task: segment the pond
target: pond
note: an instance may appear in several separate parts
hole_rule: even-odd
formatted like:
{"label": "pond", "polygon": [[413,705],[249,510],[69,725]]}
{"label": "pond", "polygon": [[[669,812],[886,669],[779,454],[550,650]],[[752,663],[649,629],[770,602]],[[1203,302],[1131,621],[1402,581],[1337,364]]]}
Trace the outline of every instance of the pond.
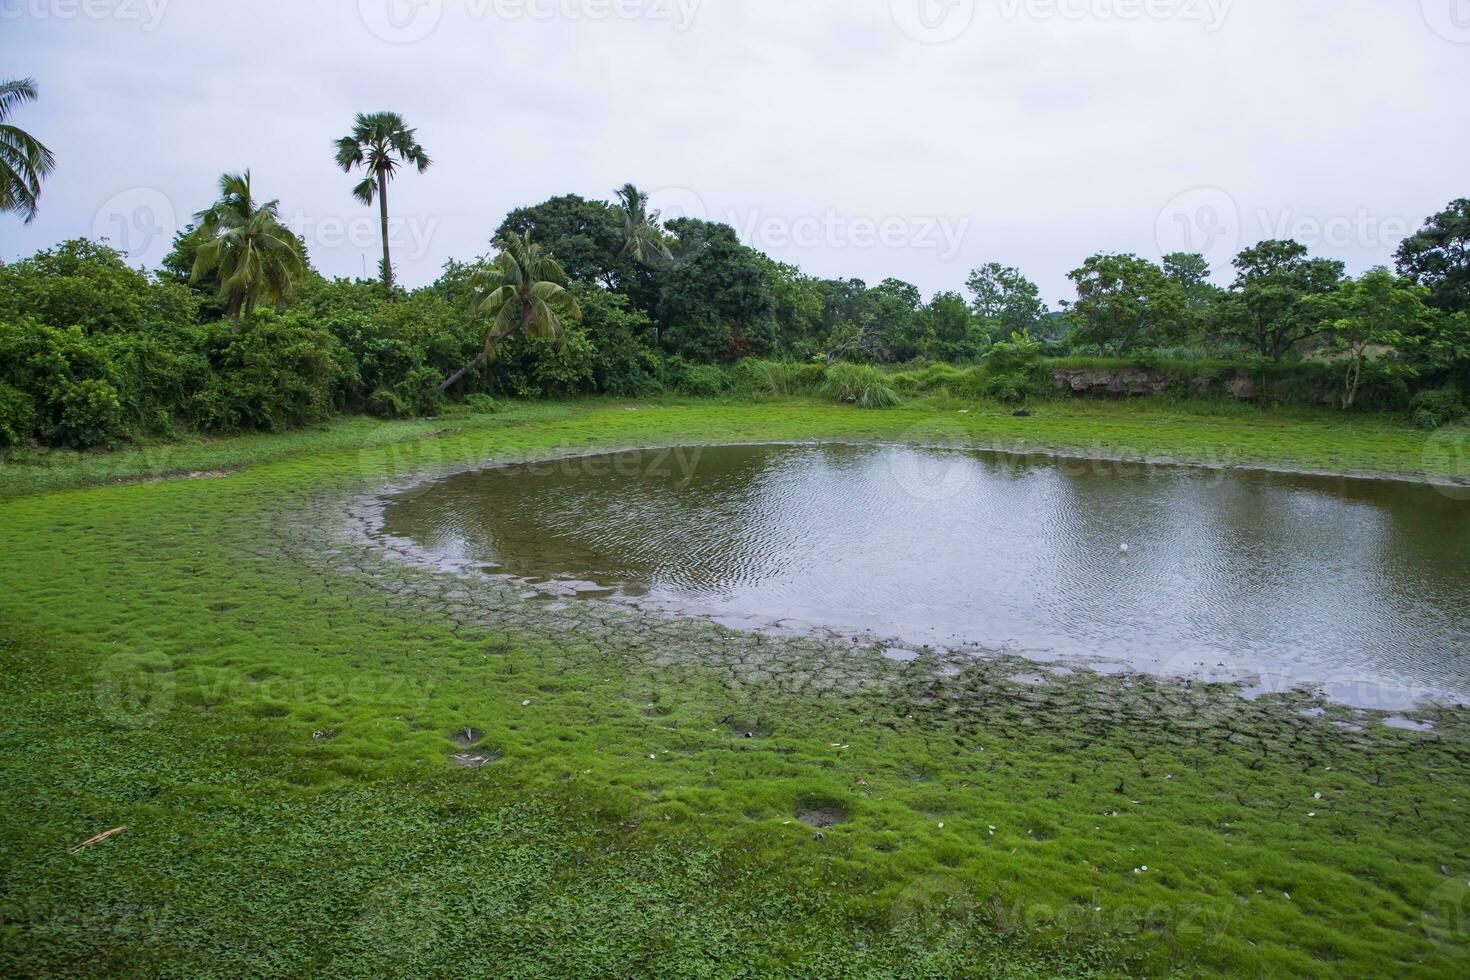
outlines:
{"label": "pond", "polygon": [[1470,693],[1470,503],[1413,483],[904,447],[800,444],[651,450],[494,468],[455,475],[393,495],[384,502],[381,530],[434,559],[523,580],[556,593],[611,598],[710,616],[735,625],[867,633],[895,648],[976,647],[1021,653],[1036,660],[1244,680],[1263,692],[1316,684],[1340,702],[1396,710],[1424,697]]}

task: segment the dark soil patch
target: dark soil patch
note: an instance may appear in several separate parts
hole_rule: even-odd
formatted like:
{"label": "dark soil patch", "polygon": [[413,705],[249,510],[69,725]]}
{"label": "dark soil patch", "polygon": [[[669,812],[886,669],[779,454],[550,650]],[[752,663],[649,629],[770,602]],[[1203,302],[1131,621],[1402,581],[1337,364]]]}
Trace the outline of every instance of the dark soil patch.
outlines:
{"label": "dark soil patch", "polygon": [[849,815],[847,809],[838,801],[826,798],[798,798],[795,812],[796,819],[802,823],[818,829],[826,829],[847,821]]}
{"label": "dark soil patch", "polygon": [[769,724],[758,720],[734,718],[726,718],[721,721],[736,738],[762,739],[770,737],[772,730]]}
{"label": "dark soil patch", "polygon": [[477,744],[484,737],[483,732],[467,726],[456,731],[449,736],[450,741],[463,748],[468,748]]}
{"label": "dark soil patch", "polygon": [[482,749],[462,752],[451,756],[451,762],[457,767],[476,770],[497,762],[501,759],[501,755],[497,752]]}

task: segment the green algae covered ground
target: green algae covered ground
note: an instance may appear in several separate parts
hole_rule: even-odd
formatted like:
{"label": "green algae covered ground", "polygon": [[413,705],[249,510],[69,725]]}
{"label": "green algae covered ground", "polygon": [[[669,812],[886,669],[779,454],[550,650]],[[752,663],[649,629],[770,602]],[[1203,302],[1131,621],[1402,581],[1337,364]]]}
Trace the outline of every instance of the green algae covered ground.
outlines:
{"label": "green algae covered ground", "polygon": [[1021,661],[927,656],[906,665],[834,640],[738,634],[699,620],[654,620],[598,603],[536,603],[507,585],[406,567],[350,533],[349,500],[414,474],[606,447],[817,438],[1002,446],[1006,449],[1466,478],[1463,433],[1429,437],[1389,420],[1064,403],[1019,419],[1000,409],[930,404],[877,413],[794,400],[764,404],[541,404],[417,423],[345,422],[322,431],[180,444],[97,456],[52,455],[0,468],[0,799],[0,972],[197,975],[1143,975],[1462,976],[1470,966],[1470,730],[1459,708],[1433,709],[1428,732],[1385,727],[1380,719],[1296,698],[1241,699],[1225,688],[1080,673],[1024,684]]}

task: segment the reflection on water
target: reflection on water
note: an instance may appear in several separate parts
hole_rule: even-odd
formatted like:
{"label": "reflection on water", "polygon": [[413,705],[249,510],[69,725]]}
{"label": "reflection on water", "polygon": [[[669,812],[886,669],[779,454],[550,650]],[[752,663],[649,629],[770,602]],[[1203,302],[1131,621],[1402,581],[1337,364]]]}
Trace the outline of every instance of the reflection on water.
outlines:
{"label": "reflection on water", "polygon": [[384,530],[441,557],[473,559],[516,577],[575,580],[699,607],[717,614],[790,620],[952,647],[969,643],[1059,657],[1096,657],[1145,669],[1228,673],[1254,668],[1273,691],[1307,680],[1328,683],[1340,698],[1373,707],[1394,707],[1408,694],[1470,691],[1470,505],[1415,484],[1006,456],[976,452],[893,447],[778,445],[630,453],[461,474],[387,501]]}

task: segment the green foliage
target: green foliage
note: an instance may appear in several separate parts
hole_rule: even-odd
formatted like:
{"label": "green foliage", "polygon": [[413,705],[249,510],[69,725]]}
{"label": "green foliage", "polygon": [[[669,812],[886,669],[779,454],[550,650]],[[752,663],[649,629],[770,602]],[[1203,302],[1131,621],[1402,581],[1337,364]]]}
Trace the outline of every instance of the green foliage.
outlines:
{"label": "green foliage", "polygon": [[1215,327],[1224,335],[1237,338],[1260,355],[1278,361],[1324,330],[1321,307],[1310,302],[1311,298],[1324,296],[1336,289],[1343,276],[1343,262],[1311,258],[1305,245],[1293,240],[1268,240],[1243,250],[1234,261],[1237,274],[1233,290],[1215,313]]}
{"label": "green foliage", "polygon": [[1032,339],[1028,331],[1011,334],[1010,340],[993,344],[984,361],[983,389],[988,396],[1007,402],[1025,402],[1052,392],[1051,380],[1042,362],[1043,345]]}
{"label": "green foliage", "polygon": [[1411,420],[1416,428],[1431,430],[1439,428],[1464,419],[1468,414],[1461,391],[1453,386],[1440,389],[1423,391],[1414,396],[1410,403]]}
{"label": "green foliage", "polygon": [[173,325],[194,322],[198,302],[184,285],[156,283],[144,273],[129,267],[119,253],[105,244],[84,239],[70,240],[10,265],[0,264],[0,320],[17,323],[27,318],[58,327],[77,327],[89,334],[104,331],[140,334],[157,333]]}
{"label": "green foliage", "polygon": [[[1394,352],[1402,348],[1406,338],[1419,332],[1431,315],[1424,302],[1430,291],[1406,279],[1400,280],[1386,269],[1378,268],[1370,271],[1357,280],[1347,280],[1330,296],[1311,300],[1319,312],[1313,314],[1323,321],[1327,350],[1341,357],[1346,364],[1342,408],[1347,411],[1353,407],[1363,380],[1363,374],[1373,348]],[[1401,369],[1399,364],[1379,358],[1370,368],[1381,376]]]}
{"label": "green foliage", "polygon": [[510,212],[496,231],[495,238],[501,239],[530,233],[562,266],[568,278],[575,283],[608,285],[627,275],[629,263],[622,258],[622,218],[612,205],[601,201],[590,201],[573,194],[552,198],[534,206],[518,208]]}
{"label": "green foliage", "polygon": [[257,205],[253,193],[251,173],[248,169],[239,174],[223,174],[219,181],[220,200],[194,216],[198,226],[194,239],[195,261],[190,280],[195,283],[208,280],[218,283],[218,297],[237,330],[242,316],[251,315],[260,299],[284,307],[292,298],[295,280],[304,275],[308,267],[303,242],[279,221],[279,202],[273,199]]}
{"label": "green foliage", "polygon": [[1082,266],[1067,275],[1076,285],[1078,299],[1070,308],[1071,336],[1080,342],[1095,344],[1106,353],[1125,354],[1140,348],[1172,343],[1182,337],[1187,315],[1187,299],[1183,288],[1157,265],[1131,254],[1115,255],[1103,254],[1089,257]]}
{"label": "green foliage", "polygon": [[815,363],[800,363],[789,361],[767,361],[755,359],[744,359],[735,366],[734,388],[753,393],[777,396],[785,396],[811,394],[820,390],[826,379],[827,369],[824,365]]}
{"label": "green foliage", "polygon": [[351,366],[351,356],[330,333],[271,313],[259,313],[238,334],[219,323],[207,328],[206,344],[211,370],[202,389],[191,400],[188,407],[194,424],[206,430],[258,429],[277,432],[324,419],[342,408],[342,391]]}
{"label": "green foliage", "polygon": [[27,394],[0,381],[0,448],[20,446],[30,439],[37,430],[37,422],[35,410],[32,400]]}
{"label": "green foliage", "polygon": [[665,389],[693,397],[716,397],[730,391],[732,380],[726,369],[719,365],[693,363],[676,354],[661,361],[659,379]]}
{"label": "green foliage", "polygon": [[572,328],[559,341],[546,338],[527,338],[522,347],[525,380],[516,393],[522,396],[541,396],[562,397],[593,392],[597,363],[597,352],[584,330]]}
{"label": "green foliage", "polygon": [[1422,229],[1402,242],[1396,254],[1398,271],[1430,289],[1432,305],[1448,313],[1470,312],[1470,198],[1460,198],[1450,203],[1447,208],[1429,218]]}
{"label": "green foliage", "polygon": [[38,98],[38,89],[34,79],[0,81],[0,213],[9,212],[18,214],[27,225],[35,218],[42,182],[55,168],[55,157],[44,144],[9,121],[16,107]]}
{"label": "green foliage", "polygon": [[768,270],[760,254],[741,244],[731,227],[683,217],[668,224],[678,237],[672,265],[661,274],[657,314],[665,347],[687,359],[702,362],[734,362],[745,356],[763,356],[773,351],[778,335],[775,317],[776,303],[768,287]]}
{"label": "green foliage", "polygon": [[824,396],[835,401],[854,404],[864,408],[884,408],[898,405],[903,401],[881,372],[872,366],[847,363],[838,363],[827,368],[826,377],[821,389]]}
{"label": "green foliage", "polygon": [[[535,397],[757,394],[782,397],[821,392],[828,364],[915,365],[881,382],[895,394],[1025,402],[1057,394],[1046,356],[1095,357],[1095,371],[1134,371],[1126,390],[1188,400],[1324,403],[1335,395],[1340,404],[1404,411],[1415,387],[1470,386],[1470,313],[1400,317],[1387,329],[1384,303],[1368,303],[1373,273],[1340,288],[1341,264],[1314,258],[1297,242],[1261,242],[1236,257],[1237,282],[1228,292],[1213,285],[1203,256],[1178,252],[1158,265],[1130,255],[1095,255],[1072,274],[1080,296],[1063,317],[1048,312],[1034,284],[1016,269],[990,262],[968,278],[974,303],[945,290],[929,298],[903,280],[815,279],[748,248],[729,226],[687,218],[663,224],[651,201],[631,183],[616,191],[617,204],[564,195],[511,213],[500,229],[501,246],[513,239],[525,262],[503,247],[493,263],[450,261],[432,286],[387,294],[368,283],[324,280],[307,269],[288,269],[294,236],[265,230],[276,218],[270,205],[254,205],[243,174],[202,218],[211,228],[182,233],[157,276],[134,270],[106,245],[72,241],[0,269],[0,338],[13,356],[0,366],[7,444],[100,445],[194,428],[283,427],[339,410],[405,417],[441,413],[450,399],[482,394]],[[1431,290],[1458,275],[1456,202],[1404,268]],[[219,341],[214,325],[233,309],[244,328],[267,332],[249,356]],[[419,158],[372,140],[353,148],[397,162]],[[251,246],[274,235],[283,251],[274,271]],[[381,204],[383,184],[369,171],[359,197]],[[283,370],[281,397],[271,397],[262,371]],[[276,309],[253,317],[246,312],[256,298]],[[1067,348],[1054,338],[1065,323]],[[325,386],[310,397],[301,384]]]}
{"label": "green foliage", "polygon": [[997,262],[991,262],[971,272],[966,284],[973,297],[973,308],[983,333],[989,337],[1003,337],[1011,333],[1038,331],[1048,314],[1047,306],[1040,296],[1039,287],[1015,268],[1005,266]]}
{"label": "green foliage", "polygon": [[662,388],[659,378],[660,357],[644,339],[651,340],[653,324],[646,312],[634,308],[625,294],[575,283],[571,289],[582,309],[582,327],[593,350],[593,377],[589,390],[623,396],[636,396],[655,393]]}
{"label": "green foliage", "polygon": [[578,301],[567,288],[567,277],[562,267],[526,234],[497,240],[499,251],[494,260],[476,271],[470,285],[478,291],[474,311],[490,320],[484,343],[485,353],[492,358],[499,344],[518,330],[530,338],[558,339],[568,323],[580,322],[582,315]]}

